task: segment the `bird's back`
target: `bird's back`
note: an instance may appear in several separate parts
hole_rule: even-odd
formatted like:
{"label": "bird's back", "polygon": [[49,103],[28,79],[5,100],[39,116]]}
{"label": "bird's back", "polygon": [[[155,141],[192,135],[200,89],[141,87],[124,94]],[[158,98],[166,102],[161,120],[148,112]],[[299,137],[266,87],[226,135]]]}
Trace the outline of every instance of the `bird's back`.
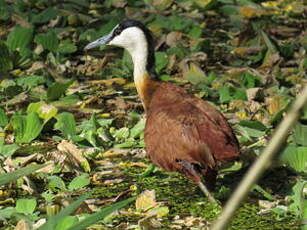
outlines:
{"label": "bird's back", "polygon": [[168,83],[161,83],[152,96],[149,108],[147,112],[147,118],[145,130],[145,141],[147,152],[152,161],[161,167],[168,171],[182,171],[181,161],[185,161],[200,168],[207,169],[205,168],[213,169],[217,167],[218,163],[235,158],[239,155],[239,144],[232,130],[223,115],[212,106],[206,102],[198,98],[188,95],[184,89],[175,85]]}

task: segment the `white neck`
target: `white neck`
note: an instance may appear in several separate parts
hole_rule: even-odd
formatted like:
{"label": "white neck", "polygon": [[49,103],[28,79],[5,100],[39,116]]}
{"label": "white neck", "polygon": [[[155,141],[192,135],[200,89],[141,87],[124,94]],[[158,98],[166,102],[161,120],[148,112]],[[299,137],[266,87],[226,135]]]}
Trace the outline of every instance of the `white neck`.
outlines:
{"label": "white neck", "polygon": [[139,81],[147,72],[146,68],[147,62],[147,57],[148,53],[147,48],[147,44],[144,35],[142,36],[144,37],[143,39],[141,38],[137,39],[139,40],[135,45],[134,47],[127,47],[127,49],[131,56],[133,61],[134,67],[134,81]]}
{"label": "white neck", "polygon": [[132,58],[134,66],[134,81],[139,95],[144,104],[144,91],[143,93],[145,83],[149,76],[146,69],[148,52],[148,47],[146,38],[144,32],[140,28],[136,27],[129,27],[121,32],[121,34],[113,38],[113,40],[108,44],[112,45],[116,45],[125,48],[130,54]]}

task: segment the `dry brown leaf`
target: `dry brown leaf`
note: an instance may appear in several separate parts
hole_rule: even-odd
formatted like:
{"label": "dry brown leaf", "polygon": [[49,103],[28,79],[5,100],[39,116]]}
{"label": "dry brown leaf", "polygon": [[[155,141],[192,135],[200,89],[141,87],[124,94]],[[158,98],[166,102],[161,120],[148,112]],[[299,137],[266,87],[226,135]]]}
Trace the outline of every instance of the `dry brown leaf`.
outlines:
{"label": "dry brown leaf", "polygon": [[248,55],[256,54],[260,52],[262,48],[259,46],[254,46],[252,47],[241,47],[235,48],[235,49],[231,51],[231,53],[241,55],[241,56]]}
{"label": "dry brown leaf", "polygon": [[75,145],[72,143],[65,140],[62,140],[62,142],[58,144],[57,148],[60,151],[67,154],[68,155],[68,159],[72,162],[74,162],[74,165],[81,165],[84,170],[84,171],[89,172],[90,170],[90,166],[87,160],[83,155],[82,151]]}
{"label": "dry brown leaf", "polygon": [[30,230],[30,227],[27,221],[25,220],[20,220],[20,222],[19,220],[17,224],[14,229],[15,230]]}
{"label": "dry brown leaf", "polygon": [[35,72],[37,70],[42,69],[46,66],[45,65],[44,63],[40,61],[35,61],[37,62],[33,62],[32,66],[28,69],[27,68],[26,73],[30,74],[31,73]]}
{"label": "dry brown leaf", "polygon": [[258,87],[254,88],[250,88],[246,90],[246,94],[249,102],[250,101],[251,101],[255,99],[260,96],[261,92],[262,94],[262,89]]}
{"label": "dry brown leaf", "polygon": [[183,59],[178,65],[182,72],[187,72],[189,69],[189,62],[201,62],[206,60],[207,58],[207,54],[203,52],[196,52],[198,53],[194,53],[191,57]]}
{"label": "dry brown leaf", "polygon": [[257,7],[253,5],[244,5],[246,6],[242,6],[239,8],[239,12],[243,17],[250,18],[257,17],[261,16],[265,14],[265,10],[264,10],[259,7]]}
{"label": "dry brown leaf", "polygon": [[102,183],[106,185],[111,185],[118,184],[124,181],[123,179],[119,178],[116,179],[106,180]]}
{"label": "dry brown leaf", "polygon": [[167,34],[166,39],[166,44],[171,47],[174,47],[178,44],[176,43],[182,39],[182,34],[183,33],[179,32],[174,31],[176,32],[171,32]]}
{"label": "dry brown leaf", "polygon": [[126,84],[127,80],[126,82],[126,79],[122,78],[111,78],[113,79],[100,80],[88,81],[88,83],[96,85],[99,84],[103,84],[107,86],[110,86],[114,84],[114,83],[119,85],[123,85]]}
{"label": "dry brown leaf", "polygon": [[103,153],[97,155],[97,159],[98,158],[101,156],[105,158],[112,158],[124,155],[127,155],[129,153],[129,149],[119,149],[114,148],[110,149]]}

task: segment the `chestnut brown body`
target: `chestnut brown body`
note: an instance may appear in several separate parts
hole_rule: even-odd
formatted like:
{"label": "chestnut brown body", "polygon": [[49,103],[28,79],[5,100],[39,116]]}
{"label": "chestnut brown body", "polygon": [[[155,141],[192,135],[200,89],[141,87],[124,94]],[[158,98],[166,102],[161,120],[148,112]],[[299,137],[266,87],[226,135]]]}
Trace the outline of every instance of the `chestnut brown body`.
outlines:
{"label": "chestnut brown body", "polygon": [[[167,171],[175,171],[180,172],[194,181],[194,182],[199,183],[201,179],[201,174],[205,175],[207,173],[212,175],[219,165],[219,163],[236,158],[240,154],[238,142],[231,128],[223,115],[212,106],[206,102],[200,99],[190,95],[182,88],[173,84],[158,82],[151,82],[155,90],[151,95],[150,101],[147,106],[147,117],[145,129],[145,141],[147,153],[152,161],[157,165]],[[214,181],[209,182],[214,184]],[[215,178],[210,179],[215,180]]]}

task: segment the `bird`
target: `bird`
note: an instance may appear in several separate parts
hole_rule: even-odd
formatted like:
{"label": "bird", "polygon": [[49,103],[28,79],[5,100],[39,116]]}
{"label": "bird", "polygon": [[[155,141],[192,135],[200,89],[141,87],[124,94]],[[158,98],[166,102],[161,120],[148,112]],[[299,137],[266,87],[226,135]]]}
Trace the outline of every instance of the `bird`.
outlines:
{"label": "bird", "polygon": [[189,94],[181,87],[169,82],[164,82],[160,80],[155,70],[155,56],[154,41],[152,33],[142,22],[131,19],[125,19],[115,26],[110,33],[86,45],[84,51],[103,45],[121,47],[128,51],[132,58],[133,64],[133,77],[137,92],[143,105],[146,116],[144,135],[145,146],[147,154],[153,163],[164,170],[172,172],[179,172],[196,183],[212,203],[216,201],[211,193],[214,188],[218,169],[223,162],[237,160],[240,154],[240,148],[239,143],[231,127],[224,116],[213,106],[206,101]]}

